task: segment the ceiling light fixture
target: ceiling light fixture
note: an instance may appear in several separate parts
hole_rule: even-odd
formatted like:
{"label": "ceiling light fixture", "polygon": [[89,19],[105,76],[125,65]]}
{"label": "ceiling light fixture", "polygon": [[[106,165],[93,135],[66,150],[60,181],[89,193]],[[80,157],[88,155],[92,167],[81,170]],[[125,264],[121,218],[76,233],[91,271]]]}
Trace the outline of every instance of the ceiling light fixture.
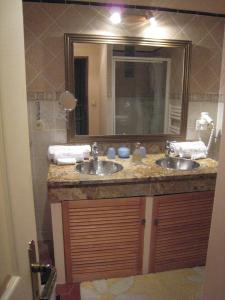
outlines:
{"label": "ceiling light fixture", "polygon": [[110,17],[111,24],[112,23],[116,25],[121,23],[121,13],[117,11],[115,12],[113,12]]}

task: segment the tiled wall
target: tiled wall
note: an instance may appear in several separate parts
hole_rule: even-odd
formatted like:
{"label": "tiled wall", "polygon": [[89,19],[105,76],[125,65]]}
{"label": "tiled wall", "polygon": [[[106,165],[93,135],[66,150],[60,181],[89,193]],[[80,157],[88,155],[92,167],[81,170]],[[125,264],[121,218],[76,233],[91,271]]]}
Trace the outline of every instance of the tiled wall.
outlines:
{"label": "tiled wall", "polygon": [[[192,64],[190,86],[190,102],[188,116],[188,138],[195,138],[194,124],[201,111],[209,111],[216,121],[220,80],[221,62],[224,28],[224,19],[220,18],[175,13],[157,12],[158,30],[151,30],[148,25],[130,18],[125,18],[122,24],[114,27],[108,20],[109,12],[108,8],[100,7],[54,4],[24,3],[24,17],[26,60],[29,118],[33,174],[35,199],[39,239],[51,239],[51,226],[49,208],[46,189],[47,165],[46,153],[49,144],[66,142],[66,128],[65,115],[58,102],[59,93],[64,90],[64,33],[77,33],[126,36],[136,36],[141,37],[192,40],[193,44],[192,55]],[[139,10],[126,10],[125,14],[141,14]],[[39,107],[36,100],[40,103]]]}

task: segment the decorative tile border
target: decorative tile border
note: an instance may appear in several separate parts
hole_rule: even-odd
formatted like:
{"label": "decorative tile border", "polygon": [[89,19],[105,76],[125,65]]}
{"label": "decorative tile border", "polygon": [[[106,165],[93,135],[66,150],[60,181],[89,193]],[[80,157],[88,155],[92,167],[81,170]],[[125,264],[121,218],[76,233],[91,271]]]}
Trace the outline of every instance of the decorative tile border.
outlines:
{"label": "decorative tile border", "polygon": [[190,94],[189,97],[189,102],[206,102],[213,103],[224,102],[225,96],[224,94],[212,93],[208,93],[204,94]]}
{"label": "decorative tile border", "polygon": [[27,100],[30,101],[58,101],[60,97],[60,96],[63,91],[45,91],[29,92],[28,90],[27,95]]}
{"label": "decorative tile border", "polygon": [[[43,91],[29,92],[28,90],[27,96],[27,100],[30,101],[59,101],[60,96],[63,91]],[[225,102],[225,94],[213,93],[207,93],[203,94],[197,93],[190,93],[189,96],[189,102],[209,102],[214,103]],[[170,98],[175,100],[179,100],[183,97],[181,93],[170,93]]]}

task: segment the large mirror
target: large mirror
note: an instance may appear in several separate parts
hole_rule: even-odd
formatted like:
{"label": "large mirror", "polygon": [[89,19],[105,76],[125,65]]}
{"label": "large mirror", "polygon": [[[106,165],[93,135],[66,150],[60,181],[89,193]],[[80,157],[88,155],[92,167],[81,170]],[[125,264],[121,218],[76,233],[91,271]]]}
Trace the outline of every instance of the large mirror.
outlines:
{"label": "large mirror", "polygon": [[121,141],[121,136],[127,141],[136,139],[141,141],[154,140],[174,139],[184,138],[186,133],[188,95],[188,85],[191,41],[163,40],[121,37],[104,37],[83,35],[65,34],[66,81],[66,88],[73,93],[77,101],[76,110],[69,113],[68,141],[99,140]]}

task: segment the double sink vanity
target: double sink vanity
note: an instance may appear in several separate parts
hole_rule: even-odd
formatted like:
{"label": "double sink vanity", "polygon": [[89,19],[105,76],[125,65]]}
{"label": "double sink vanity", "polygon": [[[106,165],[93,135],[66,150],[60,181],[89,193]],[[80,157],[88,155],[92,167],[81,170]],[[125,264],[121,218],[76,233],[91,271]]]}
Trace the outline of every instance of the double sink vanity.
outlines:
{"label": "double sink vanity", "polygon": [[[207,158],[196,161],[166,157],[161,153],[166,141],[186,141],[190,67],[191,57],[191,41],[141,38],[137,37],[119,37],[72,34],[65,34],[65,57],[66,89],[75,96],[78,108],[66,108],[68,115],[68,126],[67,139],[70,144],[89,144],[95,141],[102,143],[102,147],[117,146],[124,142],[131,149],[136,141],[140,141],[148,147],[147,152],[156,154],[148,154],[139,164],[135,164],[130,158],[124,159],[117,158],[109,161],[105,156],[93,157],[93,161],[87,161],[74,165],[61,166],[50,164],[48,176],[48,196],[51,206],[55,263],[58,275],[58,283],[73,282],[103,278],[120,277],[201,265],[205,264],[210,227],[216,178],[217,163],[211,159]],[[91,48],[96,51],[94,57]]]}
{"label": "double sink vanity", "polygon": [[208,158],[195,161],[170,158],[166,158],[164,154],[150,154],[143,159],[141,164],[134,164],[131,159],[121,159],[109,160],[103,156],[98,158],[98,163],[101,176],[87,174],[92,172],[94,162],[85,162],[80,164],[61,166],[50,164],[48,178],[48,197],[51,204],[55,261],[58,272],[58,283],[77,282],[94,279],[119,277],[200,265],[205,263],[215,187],[217,162]]}

